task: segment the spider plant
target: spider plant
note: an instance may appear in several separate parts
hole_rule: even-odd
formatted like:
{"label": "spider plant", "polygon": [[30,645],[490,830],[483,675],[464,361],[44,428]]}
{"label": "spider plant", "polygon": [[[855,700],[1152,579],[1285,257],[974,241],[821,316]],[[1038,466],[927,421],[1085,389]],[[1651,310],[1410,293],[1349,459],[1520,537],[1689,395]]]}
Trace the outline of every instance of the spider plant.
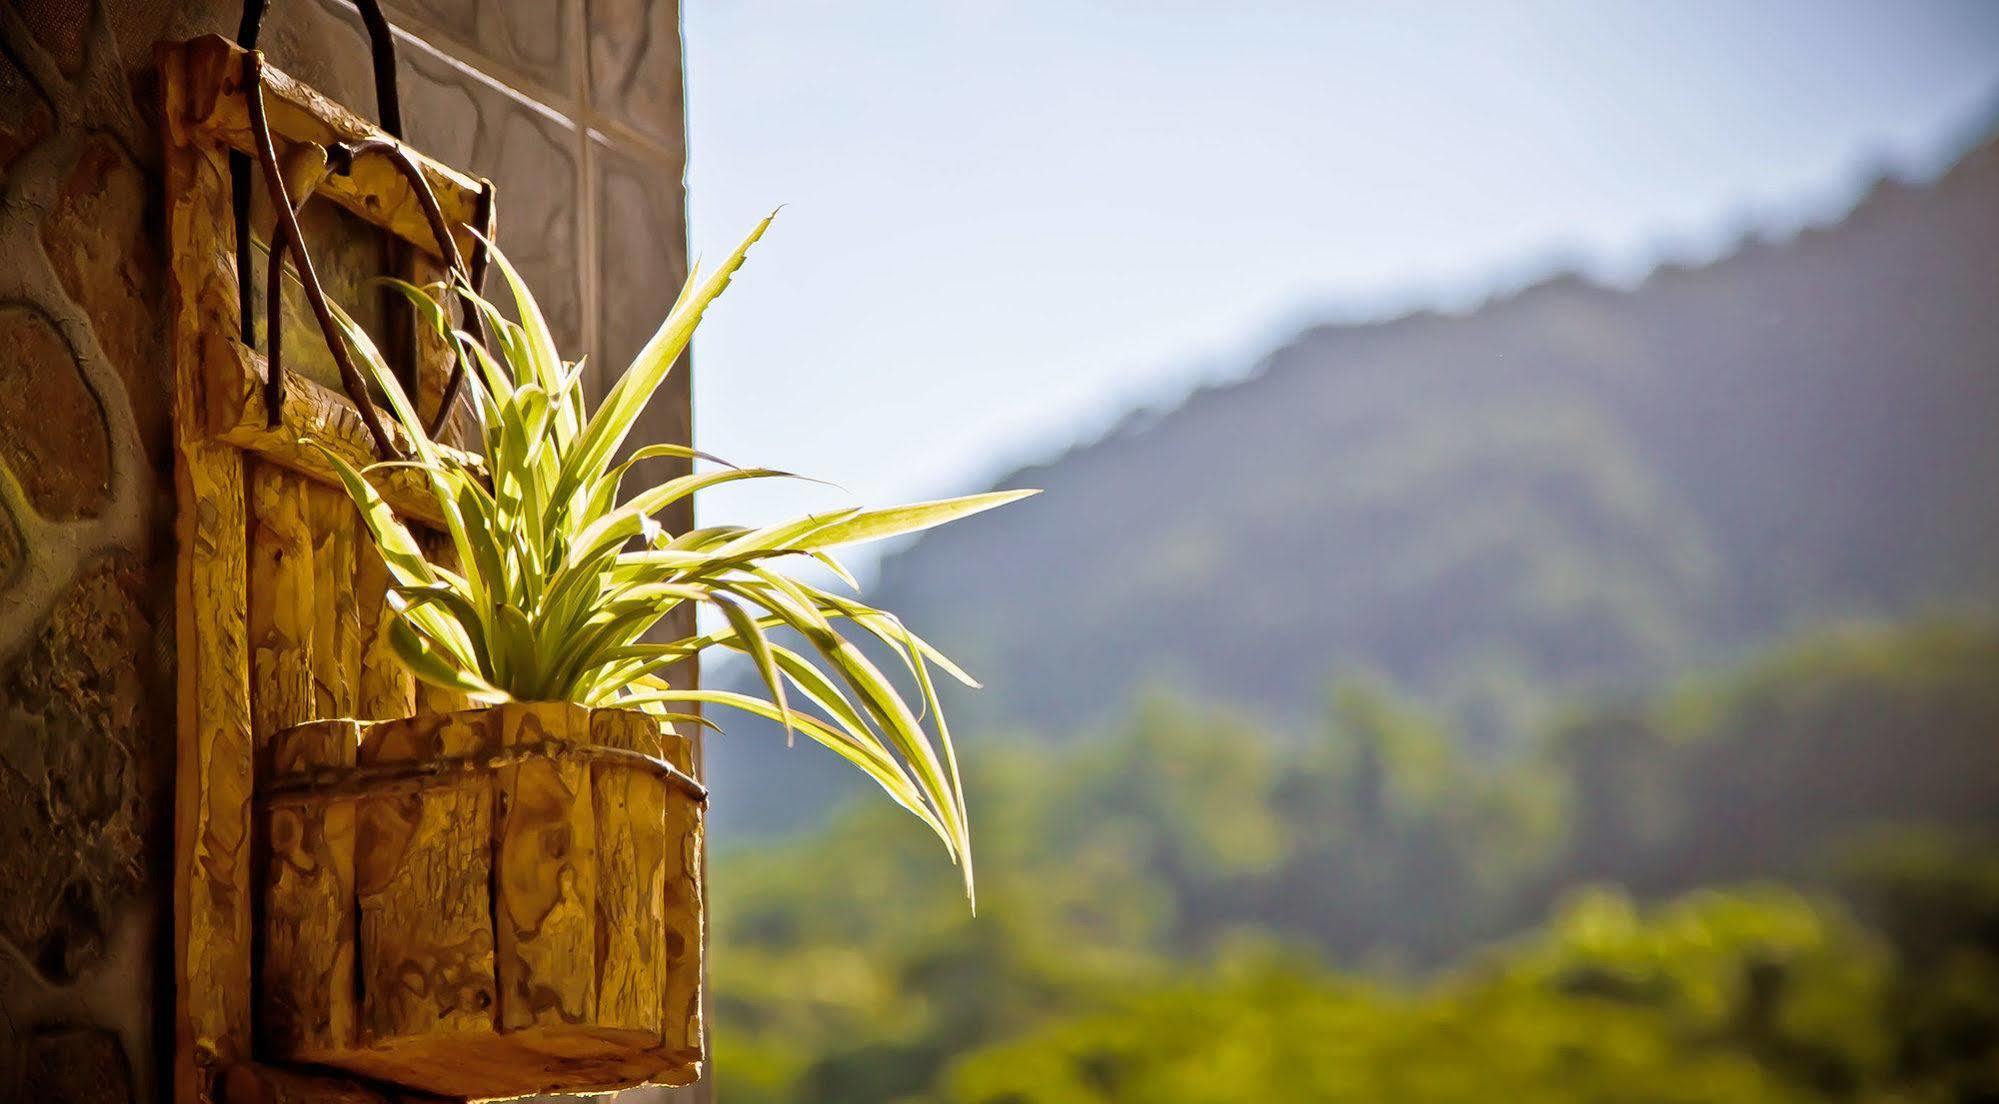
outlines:
{"label": "spider plant", "polygon": [[[889,613],[780,569],[807,559],[858,590],[830,549],[924,530],[1034,493],[1000,492],[879,509],[844,508],[759,527],[715,525],[669,533],[657,516],[702,489],[734,481],[787,477],[774,469],[733,467],[685,446],[656,443],[619,454],[637,419],[686,347],[705,310],[720,295],[772,220],[766,217],[711,275],[691,274],[667,317],[595,410],[585,401],[579,364],[562,361],[533,295],[497,248],[492,257],[512,293],[518,324],[466,288],[399,286],[463,360],[482,445],[477,458],[435,442],[371,339],[349,316],[339,316],[346,339],[373,376],[411,449],[410,457],[359,469],[326,452],[392,573],[390,644],[418,679],[483,701],[548,700],[646,709],[668,720],[715,726],[685,711],[691,706],[722,706],[770,719],[825,746],[861,770],[939,836],[973,892],[969,829],[958,763],[935,688],[934,670],[974,687],[974,679]],[[381,498],[369,476],[392,467],[415,469],[434,498],[454,556],[432,558]],[[763,694],[674,687],[666,671],[712,647],[743,653],[759,677]],[[648,639],[666,616],[685,605],[713,609],[712,629],[668,640]],[[638,463],[659,457],[687,461],[688,473],[627,494],[623,485]],[[441,300],[449,290],[482,314],[494,348],[491,352],[454,325]],[[907,694],[854,641],[873,639],[897,657],[914,694]]]}

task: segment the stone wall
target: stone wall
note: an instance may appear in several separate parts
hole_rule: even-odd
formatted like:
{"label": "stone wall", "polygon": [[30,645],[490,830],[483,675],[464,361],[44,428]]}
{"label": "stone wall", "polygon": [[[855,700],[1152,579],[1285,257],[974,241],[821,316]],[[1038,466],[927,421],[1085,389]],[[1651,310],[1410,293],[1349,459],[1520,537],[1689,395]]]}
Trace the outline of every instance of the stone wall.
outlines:
{"label": "stone wall", "polygon": [[[0,1100],[163,1102],[170,1047],[166,1009],[173,693],[172,540],[160,159],[152,42],[236,29],[240,6],[208,0],[10,0],[0,11]],[[673,299],[684,271],[683,142],[677,5],[671,0],[390,0],[384,6],[399,29],[404,112],[411,142],[440,159],[497,181],[501,242],[538,290],[560,340],[600,366],[629,358]],[[273,0],[262,43],[277,65],[370,116],[375,114],[366,40],[352,8],[338,0]],[[647,427],[651,437],[685,439],[686,375]]]}

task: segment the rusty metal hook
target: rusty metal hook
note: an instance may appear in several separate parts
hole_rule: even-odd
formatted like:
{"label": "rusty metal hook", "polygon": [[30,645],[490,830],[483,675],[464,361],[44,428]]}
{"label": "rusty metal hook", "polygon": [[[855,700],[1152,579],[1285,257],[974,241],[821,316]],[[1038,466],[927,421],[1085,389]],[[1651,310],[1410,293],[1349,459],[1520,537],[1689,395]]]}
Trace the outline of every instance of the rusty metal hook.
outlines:
{"label": "rusty metal hook", "polygon": [[[276,215],[276,236],[287,241],[297,250],[297,268],[311,308],[327,340],[345,388],[372,437],[377,455],[388,459],[400,456],[368,396],[366,384],[353,364],[344,336],[340,332],[305,245],[266,117],[264,99],[263,54],[252,49],[245,57],[245,90],[254,142]],[[267,399],[271,379],[282,379],[281,359],[272,356],[267,362]],[[278,303],[275,284],[271,292],[271,303]],[[282,396],[282,382],[278,384],[278,396]]]}
{"label": "rusty metal hook", "polygon": [[[266,281],[268,346],[265,394],[267,424],[274,428],[282,423],[282,403],[284,394],[282,285],[285,255],[290,238],[276,233],[269,249]],[[292,198],[294,215],[302,209],[328,171],[328,155],[325,149],[309,142],[293,145],[284,158],[282,170],[286,190]]]}
{"label": "rusty metal hook", "polygon": [[[406,182],[416,198],[448,271],[456,278],[450,282],[464,306],[466,332],[481,346],[485,345],[485,324],[475,298],[481,291],[488,262],[488,243],[492,235],[491,183],[482,180],[475,217],[479,223],[469,267],[459,250],[435,193],[431,189],[415,156],[398,140],[377,138],[355,143],[337,143],[330,151],[334,171],[345,175],[351,172],[356,158],[373,153],[385,156]],[[446,425],[462,392],[465,370],[462,356],[454,356],[449,376],[426,432],[435,438]]]}
{"label": "rusty metal hook", "polygon": [[[357,6],[369,35],[378,113],[382,130],[398,138],[403,137],[395,46],[392,31],[376,0],[357,0]],[[229,156],[236,239],[236,254],[243,342],[254,347],[256,340],[254,314],[247,308],[253,294],[251,271],[250,204],[251,198],[250,155],[233,150]],[[256,49],[269,0],[245,0],[236,40],[246,51]]]}
{"label": "rusty metal hook", "polygon": [[[392,449],[368,398],[327,310],[303,240],[283,182],[271,177],[276,151],[263,116],[262,60],[255,48],[269,0],[245,0],[237,41],[249,52],[246,85],[258,157],[263,162],[278,213],[268,272],[267,415],[275,426],[280,419],[283,390],[280,299],[283,252],[288,244],[298,250],[301,278],[342,373],[344,385],[374,437],[379,454],[392,454]],[[382,14],[377,0],[357,0],[357,7],[369,34],[380,126],[388,133],[400,139],[402,125],[393,29]],[[250,157],[232,150],[230,165],[242,341],[254,347],[256,340],[255,316],[249,305],[253,295],[250,214],[251,198]]]}
{"label": "rusty metal hook", "polygon": [[[468,335],[485,345],[484,321],[474,298],[483,288],[492,229],[492,184],[482,180],[475,218],[479,225],[469,267],[459,252],[439,204],[414,156],[400,142],[402,128],[393,32],[375,0],[358,0],[357,6],[369,33],[381,127],[391,136],[321,149],[320,177],[305,183],[292,164],[284,167],[292,176],[271,185],[274,204],[283,209],[269,252],[267,274],[267,375],[264,400],[270,425],[281,424],[285,383],[282,365],[282,280],[286,250],[297,249],[301,277],[351,398],[375,437],[378,452],[387,455],[391,448],[368,399],[365,381],[358,381],[340,334],[333,328],[296,217],[327,168],[345,175],[352,172],[354,158],[374,152],[387,156],[416,197],[462,301]],[[255,345],[254,313],[247,308],[252,293],[249,221],[251,190],[248,155],[233,151],[230,155],[243,341]],[[269,178],[276,148],[262,115],[261,61],[252,63],[246,84],[259,154]],[[466,372],[462,353],[453,357],[450,374],[426,431],[434,438],[444,430],[461,396]],[[246,0],[238,39],[252,54],[269,0]]]}

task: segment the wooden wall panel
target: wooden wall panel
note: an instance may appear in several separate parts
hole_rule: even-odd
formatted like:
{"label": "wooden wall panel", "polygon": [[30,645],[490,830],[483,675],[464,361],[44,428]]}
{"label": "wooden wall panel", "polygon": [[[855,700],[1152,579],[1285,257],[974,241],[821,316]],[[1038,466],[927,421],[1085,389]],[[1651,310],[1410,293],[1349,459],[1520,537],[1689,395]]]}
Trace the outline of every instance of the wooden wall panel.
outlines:
{"label": "wooden wall panel", "polygon": [[[279,426],[269,425],[257,394],[264,363],[240,342],[226,211],[227,177],[218,145],[243,140],[232,77],[242,57],[212,40],[161,52],[174,250],[176,440],[181,464],[181,735],[176,819],[176,1100],[193,1104],[219,1069],[246,1067],[251,1029],[250,902],[257,872],[298,903],[293,915],[266,918],[265,940],[321,967],[297,979],[304,1002],[257,1028],[299,1033],[305,1049],[427,1030],[492,1032],[508,1005],[493,924],[507,911],[522,1041],[587,1015],[601,1026],[645,1036],[694,1014],[664,1049],[699,1057],[699,815],[654,777],[551,760],[513,769],[510,777],[413,796],[328,801],[311,813],[274,804],[267,839],[255,842],[249,829],[252,768],[351,763],[354,732],[312,745],[263,746],[285,725],[312,717],[392,718],[465,708],[464,696],[417,687],[386,647],[386,572],[318,454],[297,443],[310,436],[355,462],[368,459],[354,412],[335,393],[294,376]],[[584,346],[610,342],[589,302],[610,259],[597,241],[598,216],[609,216],[587,148],[608,140],[624,151],[638,133],[578,102],[608,139],[573,126],[572,197],[585,197],[566,249],[542,259],[524,245],[515,256],[584,286],[561,331]],[[374,1016],[338,978],[356,969],[316,950],[370,925],[380,946],[400,939],[422,971],[384,969],[383,1003]],[[279,74],[271,112],[282,139],[366,130],[338,108]],[[362,218],[385,211],[392,231],[425,244],[395,183],[370,165],[328,193]],[[404,472],[379,481],[397,510],[433,525],[438,519]],[[474,181],[432,164],[454,213]],[[565,1084],[588,1084],[582,1050],[555,1055]],[[513,877],[493,866],[495,832],[514,840]],[[389,860],[355,865],[350,847],[369,834]],[[635,934],[660,917],[674,933],[664,946]],[[573,858],[539,871],[525,858],[538,848]],[[423,405],[435,403],[440,377],[426,370],[418,389]],[[525,158],[508,168],[547,178],[546,158]],[[676,395],[672,437],[685,435],[685,396]],[[678,224],[660,228],[676,259],[683,257]],[[664,847],[644,825],[672,820]],[[696,755],[683,743],[669,757],[691,768]],[[342,910],[343,883],[360,904]],[[669,876],[698,880],[669,890]],[[498,156],[481,138],[479,157]]]}
{"label": "wooden wall panel", "polygon": [[311,660],[315,718],[350,718],[355,715],[360,677],[361,640],[355,587],[358,514],[344,490],[316,482],[307,488],[308,517],[312,536],[313,593],[312,608],[313,645]]}
{"label": "wooden wall panel", "polygon": [[355,590],[358,626],[360,633],[360,679],[355,716],[368,720],[383,720],[409,716],[415,711],[416,690],[414,677],[395,656],[388,643],[388,628],[395,613],[385,599],[390,581],[385,562],[371,540],[362,539],[357,549]]}
{"label": "wooden wall panel", "polygon": [[[249,1056],[252,1019],[250,823],[253,755],[246,627],[241,611],[247,589],[244,453],[208,439],[201,407],[207,334],[237,326],[230,274],[226,175],[218,152],[170,140],[166,147],[168,226],[173,257],[173,393],[177,554],[174,593],[178,681],[174,819],[173,1086],[176,1101],[194,1104],[219,1069]],[[168,78],[164,119],[170,134],[189,111],[185,86]]]}
{"label": "wooden wall panel", "polygon": [[[355,852],[356,840],[356,802],[350,798],[311,800],[297,798],[271,802],[264,822],[267,826],[263,930],[265,934],[258,988],[259,1038],[270,1051],[318,1061],[352,1049],[357,1037]],[[343,768],[355,765],[358,730],[353,720],[318,721],[286,730],[271,745],[269,759],[272,775],[314,768]]]}
{"label": "wooden wall panel", "polygon": [[306,478],[271,464],[250,461],[248,477],[251,518],[246,615],[252,663],[252,710],[254,738],[260,750],[276,732],[316,717],[313,685],[315,633],[313,629],[315,578],[314,539],[310,521]]}

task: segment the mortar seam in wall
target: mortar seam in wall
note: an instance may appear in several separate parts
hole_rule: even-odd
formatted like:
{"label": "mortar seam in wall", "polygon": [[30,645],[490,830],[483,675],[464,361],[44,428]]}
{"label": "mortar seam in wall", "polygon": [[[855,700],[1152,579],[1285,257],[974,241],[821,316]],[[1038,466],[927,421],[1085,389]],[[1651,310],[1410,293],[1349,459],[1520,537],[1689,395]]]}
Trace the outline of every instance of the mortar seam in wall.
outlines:
{"label": "mortar seam in wall", "polygon": [[[4,41],[6,55],[16,61],[26,73],[35,90],[50,107],[57,125],[70,120],[74,113],[69,110],[68,96],[52,94],[51,88],[66,94],[72,92],[72,84],[34,35],[13,5],[0,6],[0,41]],[[79,74],[80,81],[87,74]]]}
{"label": "mortar seam in wall", "polygon": [[[449,68],[459,69],[494,89],[526,109],[569,127],[579,126],[572,104],[559,95],[550,96],[555,90],[536,81],[523,81],[479,63],[483,56],[471,52],[461,53],[415,31],[402,22],[391,20],[396,40],[399,66],[407,66],[423,75],[411,52],[411,48],[428,59]],[[350,0],[321,0],[322,9],[334,18],[355,20],[357,28],[359,17]]]}
{"label": "mortar seam in wall", "polygon": [[[98,323],[65,287],[42,236],[76,166],[94,141],[110,142],[147,182],[157,181],[157,168],[137,152],[145,148],[144,121],[126,82],[126,64],[105,4],[95,4],[83,38],[83,63],[74,78],[65,76],[11,5],[0,16],[0,43],[50,110],[50,130],[10,164],[0,191],[0,254],[15,258],[0,270],[0,296],[38,312],[54,329],[103,424],[108,495],[96,515],[67,521],[49,519],[27,502],[24,488],[10,466],[0,464],[0,494],[23,551],[12,577],[1,581],[9,616],[0,620],[0,661],[10,664],[48,624],[57,605],[79,580],[109,557],[122,553],[171,558],[171,545],[155,547],[148,524],[157,478],[137,425],[125,376],[98,341]],[[123,896],[103,953],[66,980],[47,977],[12,940],[0,939],[0,975],[27,983],[7,986],[0,1007],[13,1029],[46,1021],[101,1032],[115,1039],[132,1104],[151,1104],[163,1094],[158,1029],[170,1000],[157,988],[161,940],[171,935],[159,905],[164,884],[147,876],[139,889]]]}
{"label": "mortar seam in wall", "polygon": [[579,0],[570,6],[569,31],[572,43],[573,90],[579,110],[574,130],[577,147],[577,178],[581,225],[576,245],[579,277],[582,346],[594,364],[590,370],[592,399],[601,399],[607,388],[608,373],[613,369],[604,354],[598,299],[602,280],[598,265],[602,251],[600,241],[603,230],[598,217],[597,175],[589,126],[581,116],[588,111],[590,83],[587,4]]}
{"label": "mortar seam in wall", "polygon": [[[15,160],[0,191],[0,254],[20,256],[20,262],[0,270],[0,300],[26,303],[53,323],[103,423],[108,471],[106,501],[95,515],[69,520],[46,519],[27,499],[25,489],[11,470],[0,471],[0,496],[21,543],[21,560],[4,586],[12,613],[34,612],[0,624],[0,660],[11,659],[27,644],[72,583],[107,555],[144,546],[146,497],[139,478],[148,468],[124,379],[99,345],[93,320],[63,287],[38,232],[52,213],[63,173],[75,164],[90,133],[101,134],[119,146],[122,155],[139,164],[117,129],[88,128],[76,104],[119,101],[99,94],[121,80],[115,53],[104,48],[110,37],[101,5],[87,33],[83,67],[74,79],[52,80],[53,64],[12,9],[0,16],[0,33],[10,57],[20,59],[55,118],[50,134]],[[114,403],[120,400],[125,417],[114,417]]]}
{"label": "mortar seam in wall", "polygon": [[607,145],[626,155],[659,168],[676,171],[674,185],[684,189],[685,155],[677,155],[667,146],[645,137],[626,124],[619,124],[592,111],[581,122],[585,128],[594,132]]}

